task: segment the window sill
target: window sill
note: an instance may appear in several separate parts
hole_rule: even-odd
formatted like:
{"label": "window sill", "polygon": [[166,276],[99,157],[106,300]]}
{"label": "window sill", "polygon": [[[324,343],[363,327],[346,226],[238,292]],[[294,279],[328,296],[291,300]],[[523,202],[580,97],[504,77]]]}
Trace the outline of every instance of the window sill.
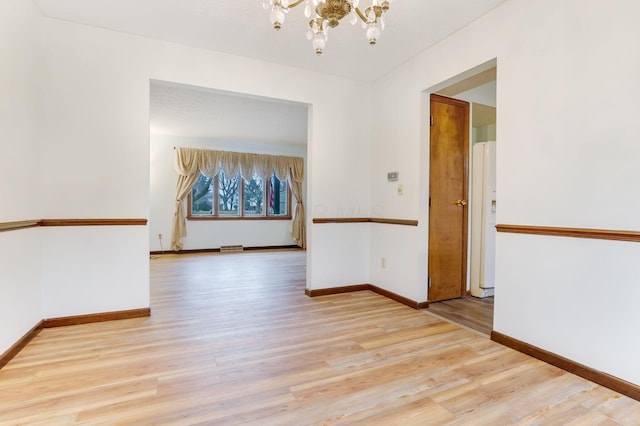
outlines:
{"label": "window sill", "polygon": [[190,221],[263,221],[282,220],[280,221],[288,220],[288,221],[292,220],[292,216],[254,216],[256,217],[248,216],[240,217],[232,216],[228,217],[210,216],[187,216],[186,219]]}

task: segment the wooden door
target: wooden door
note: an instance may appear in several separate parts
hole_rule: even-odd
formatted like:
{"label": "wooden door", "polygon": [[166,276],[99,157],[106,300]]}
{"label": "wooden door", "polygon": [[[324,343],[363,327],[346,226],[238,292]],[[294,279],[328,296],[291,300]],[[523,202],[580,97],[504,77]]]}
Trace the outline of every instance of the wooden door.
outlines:
{"label": "wooden door", "polygon": [[430,192],[428,262],[429,285],[428,298],[430,302],[462,297],[466,292],[468,200],[469,104],[466,102],[431,94],[430,169]]}

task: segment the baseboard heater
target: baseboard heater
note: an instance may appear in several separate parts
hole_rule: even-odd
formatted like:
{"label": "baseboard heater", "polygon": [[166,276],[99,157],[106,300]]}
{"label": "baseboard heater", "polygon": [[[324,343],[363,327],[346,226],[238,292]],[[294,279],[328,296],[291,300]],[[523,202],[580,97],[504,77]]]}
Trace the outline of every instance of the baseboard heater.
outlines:
{"label": "baseboard heater", "polygon": [[220,246],[220,252],[223,253],[232,253],[243,252],[244,249],[242,245],[223,245],[225,246]]}

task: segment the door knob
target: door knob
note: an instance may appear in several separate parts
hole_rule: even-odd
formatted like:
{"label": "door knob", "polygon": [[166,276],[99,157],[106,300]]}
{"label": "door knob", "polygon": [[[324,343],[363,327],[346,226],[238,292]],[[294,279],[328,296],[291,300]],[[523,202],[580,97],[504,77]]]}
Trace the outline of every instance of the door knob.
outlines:
{"label": "door knob", "polygon": [[459,206],[465,206],[467,204],[466,200],[464,200],[458,199],[460,200],[456,200],[452,201],[452,204]]}

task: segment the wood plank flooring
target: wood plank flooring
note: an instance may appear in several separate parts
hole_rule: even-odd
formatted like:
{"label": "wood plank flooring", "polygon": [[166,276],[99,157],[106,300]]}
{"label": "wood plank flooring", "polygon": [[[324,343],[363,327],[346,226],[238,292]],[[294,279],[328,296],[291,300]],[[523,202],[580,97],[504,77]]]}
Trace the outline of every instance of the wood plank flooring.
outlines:
{"label": "wood plank flooring", "polygon": [[493,305],[494,297],[481,298],[469,297],[462,298],[430,303],[428,308],[424,309],[423,311],[435,314],[444,318],[463,325],[489,336],[493,328]]}
{"label": "wood plank flooring", "polygon": [[229,424],[282,425],[361,424],[474,425],[545,424],[568,425],[640,425],[640,403],[493,342],[481,334],[457,326],[438,317],[408,307],[369,291],[310,298],[305,296],[305,253],[297,251],[281,252],[164,256],[151,260],[152,317],[43,330],[18,356],[0,371],[0,425],[65,425],[80,424],[135,425],[225,425]]}

